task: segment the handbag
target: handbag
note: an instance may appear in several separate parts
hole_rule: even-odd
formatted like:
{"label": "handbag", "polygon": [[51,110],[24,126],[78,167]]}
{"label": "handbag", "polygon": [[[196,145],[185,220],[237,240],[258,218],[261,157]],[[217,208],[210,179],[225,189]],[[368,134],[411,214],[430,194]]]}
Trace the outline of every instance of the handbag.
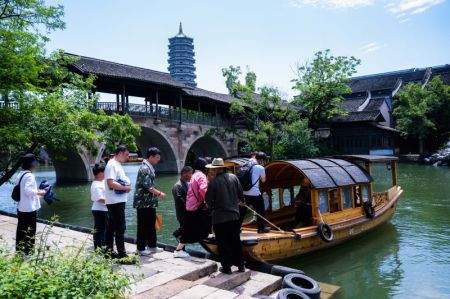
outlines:
{"label": "handbag", "polygon": [[161,229],[163,225],[163,218],[161,213],[157,213],[156,215],[155,228],[156,232],[159,232]]}
{"label": "handbag", "polygon": [[14,186],[11,196],[12,198],[15,202],[19,202],[20,200],[20,185],[21,181],[23,178],[25,174],[29,173],[29,171],[26,171],[21,177],[17,185]]}

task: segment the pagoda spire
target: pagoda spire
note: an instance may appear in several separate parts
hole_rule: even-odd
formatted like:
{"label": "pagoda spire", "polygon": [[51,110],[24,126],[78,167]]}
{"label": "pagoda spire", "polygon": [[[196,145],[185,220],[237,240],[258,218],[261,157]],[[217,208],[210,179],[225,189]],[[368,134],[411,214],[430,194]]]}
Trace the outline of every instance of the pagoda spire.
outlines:
{"label": "pagoda spire", "polygon": [[183,34],[182,26],[182,22],[180,20],[179,29],[179,34],[178,32],[179,36],[181,34]]}

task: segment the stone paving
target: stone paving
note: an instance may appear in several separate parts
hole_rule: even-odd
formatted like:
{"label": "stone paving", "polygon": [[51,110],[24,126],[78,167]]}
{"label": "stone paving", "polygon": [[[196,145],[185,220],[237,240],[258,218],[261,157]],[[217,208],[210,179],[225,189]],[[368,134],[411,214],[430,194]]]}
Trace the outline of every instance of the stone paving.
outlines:
{"label": "stone paving", "polygon": [[[281,285],[281,277],[271,275],[248,270],[243,273],[238,272],[236,267],[232,275],[228,275],[218,272],[218,263],[211,260],[193,257],[183,258],[174,258],[172,252],[164,251],[148,257],[142,257],[138,266],[134,265],[122,265],[118,267],[118,271],[123,271],[133,275],[137,280],[133,285],[129,297],[134,299],[141,298],[158,298],[162,299],[169,298],[177,299],[184,298],[200,298],[211,299],[215,298],[226,299],[241,299],[252,298],[257,295],[269,295],[279,289]],[[66,250],[71,250],[79,248],[84,245],[87,249],[92,247],[92,235],[60,227],[53,227],[48,235],[47,244],[58,244]],[[17,218],[0,215],[0,236],[12,251],[14,247]],[[136,249],[134,244],[126,243],[126,248],[129,255],[133,255]],[[39,222],[37,228],[38,234],[49,227]]]}

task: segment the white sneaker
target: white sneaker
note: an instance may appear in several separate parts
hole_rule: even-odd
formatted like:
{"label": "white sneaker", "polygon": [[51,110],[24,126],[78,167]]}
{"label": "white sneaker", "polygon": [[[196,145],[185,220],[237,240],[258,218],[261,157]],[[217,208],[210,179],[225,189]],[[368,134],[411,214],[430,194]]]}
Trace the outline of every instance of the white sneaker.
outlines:
{"label": "white sneaker", "polygon": [[164,249],[159,247],[147,247],[147,250],[151,252],[149,253],[158,253],[164,251]]}
{"label": "white sneaker", "polygon": [[173,256],[175,258],[183,258],[191,256],[185,251],[183,250],[175,250]]}
{"label": "white sneaker", "polygon": [[140,256],[148,256],[152,254],[152,252],[150,250],[146,249],[141,251],[139,250],[137,250],[136,254]]}

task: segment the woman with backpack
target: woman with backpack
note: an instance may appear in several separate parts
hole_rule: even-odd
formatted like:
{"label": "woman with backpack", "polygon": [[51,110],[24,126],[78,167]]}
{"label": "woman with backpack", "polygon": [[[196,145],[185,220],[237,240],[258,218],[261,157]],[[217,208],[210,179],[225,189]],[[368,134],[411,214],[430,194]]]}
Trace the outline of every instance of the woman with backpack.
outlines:
{"label": "woman with backpack", "polygon": [[34,250],[36,230],[37,211],[41,206],[39,196],[44,196],[48,190],[39,190],[33,172],[38,164],[38,162],[33,154],[29,153],[22,157],[22,167],[23,171],[19,173],[16,182],[20,189],[20,199],[17,205],[17,211],[18,221],[16,233],[16,252],[21,254],[26,257],[32,254]]}

